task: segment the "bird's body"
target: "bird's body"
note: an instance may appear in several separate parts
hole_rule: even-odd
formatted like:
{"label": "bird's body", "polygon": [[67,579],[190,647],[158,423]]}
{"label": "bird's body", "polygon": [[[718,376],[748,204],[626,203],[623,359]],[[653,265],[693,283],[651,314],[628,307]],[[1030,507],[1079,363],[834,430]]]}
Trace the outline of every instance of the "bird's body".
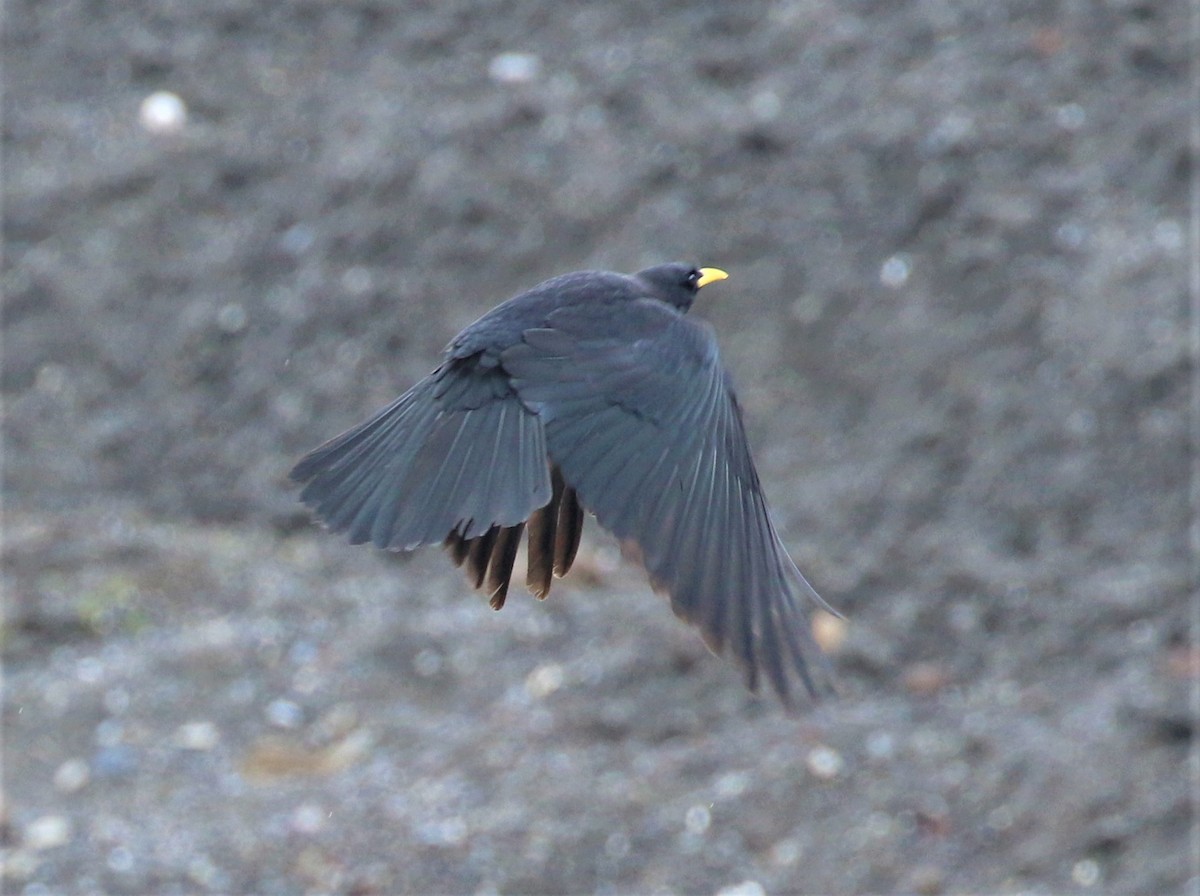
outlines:
{"label": "bird's body", "polygon": [[788,702],[791,676],[798,675],[814,695],[829,688],[799,597],[819,599],[785,552],[769,517],[729,377],[721,366],[712,327],[685,316],[699,288],[725,274],[673,263],[630,275],[585,271],[554,278],[493,308],[451,341],[438,368],[378,414],[306,455],[290,474],[305,485],[301,497],[329,527],[357,542],[400,551],[441,542],[498,609],[505,600],[520,538],[528,529],[528,588],[541,598],[548,593],[553,575],[565,575],[575,557],[586,507],[606,529],[637,549],[656,588],[667,591],[676,614],[698,626],[710,648],[733,653],[754,690],[762,673]]}

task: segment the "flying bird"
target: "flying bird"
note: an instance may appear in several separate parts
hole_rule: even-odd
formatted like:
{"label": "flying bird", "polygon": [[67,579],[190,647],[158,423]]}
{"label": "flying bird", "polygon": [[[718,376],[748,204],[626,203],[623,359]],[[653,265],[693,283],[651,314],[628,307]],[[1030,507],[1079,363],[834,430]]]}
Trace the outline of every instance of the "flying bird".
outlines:
{"label": "flying bird", "polygon": [[576,556],[587,510],[640,558],[655,589],[666,593],[675,614],[696,626],[712,651],[733,656],[753,692],[764,677],[787,705],[797,678],[815,698],[831,691],[827,662],[813,639],[804,601],[825,606],[788,555],[773,525],[752,459],[731,378],[721,363],[712,326],[687,315],[700,288],[728,277],[719,269],[672,262],[629,275],[589,270],[555,277],[502,303],[468,326],[449,343],[436,369],[376,415],[304,455],[289,476],[303,487],[300,498],[330,530],[347,534],[351,543],[401,551],[439,542],[497,610],[505,603],[520,539],[527,535],[527,588],[540,599],[548,596],[553,578],[566,575]]}

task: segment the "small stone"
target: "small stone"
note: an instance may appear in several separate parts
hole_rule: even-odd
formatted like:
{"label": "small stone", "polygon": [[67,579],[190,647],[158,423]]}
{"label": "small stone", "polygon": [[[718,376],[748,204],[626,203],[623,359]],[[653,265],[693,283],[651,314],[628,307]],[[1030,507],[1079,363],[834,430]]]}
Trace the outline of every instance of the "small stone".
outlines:
{"label": "small stone", "polygon": [[466,841],[469,831],[465,820],[458,816],[453,816],[437,821],[428,821],[418,824],[413,832],[421,843],[433,846],[457,846]]}
{"label": "small stone", "polygon": [[336,892],[345,890],[345,867],[317,846],[309,846],[301,850],[295,861],[293,872],[309,883],[305,890],[323,892]]}
{"label": "small stone", "polygon": [[358,265],[354,265],[347,268],[342,274],[340,280],[342,288],[352,295],[360,296],[368,293],[373,288],[374,279],[369,269]]}
{"label": "small stone", "polygon": [[1097,862],[1091,859],[1085,859],[1077,862],[1073,865],[1071,876],[1073,881],[1077,884],[1084,887],[1093,887],[1101,881],[1101,870]]}
{"label": "small stone", "polygon": [[763,886],[758,881],[748,880],[721,889],[717,891],[717,896],[766,896],[766,892]]}
{"label": "small stone", "polygon": [[218,310],[216,320],[218,328],[223,332],[230,335],[234,335],[244,330],[248,322],[248,316],[244,306],[239,303],[227,303]]}
{"label": "small stone", "polygon": [[779,95],[773,90],[767,89],[758,92],[751,97],[749,105],[751,113],[755,119],[761,122],[768,122],[776,120],[782,111],[783,105]]}
{"label": "small stone", "polygon": [[313,727],[315,733],[323,740],[331,740],[344,737],[354,732],[358,725],[358,714],[353,705],[346,703],[336,704],[324,713],[315,723]]}
{"label": "small stone", "polygon": [[865,744],[867,753],[872,759],[885,760],[892,758],[895,752],[895,739],[890,732],[882,731],[875,731],[868,735]]}
{"label": "small stone", "polygon": [[836,653],[846,641],[848,624],[846,620],[826,611],[817,609],[814,613],[812,620],[812,630],[814,639],[825,653]]}
{"label": "small stone", "polygon": [[287,253],[295,257],[299,257],[309,250],[316,241],[317,233],[313,227],[303,222],[298,222],[290,227],[279,238],[280,247]]}
{"label": "small stone", "polygon": [[1166,219],[1156,223],[1153,229],[1153,240],[1158,247],[1170,253],[1180,250],[1184,246],[1186,234],[1185,228],[1177,221],[1170,219]]}
{"label": "small stone", "polygon": [[795,865],[801,858],[803,854],[803,847],[797,839],[788,837],[776,842],[769,851],[769,860],[776,866],[785,867]]}
{"label": "small stone", "polygon": [[329,745],[323,752],[323,765],[325,773],[332,773],[350,767],[368,755],[374,744],[374,738],[368,730],[360,728],[349,733],[342,739],[336,743]]}
{"label": "small stone", "polygon": [[882,266],[880,272],[880,278],[883,285],[894,289],[898,289],[906,284],[909,278],[911,270],[911,262],[909,257],[902,252],[887,259]]}
{"label": "small stone", "polygon": [[945,668],[941,664],[930,662],[917,662],[908,667],[903,674],[903,682],[905,687],[910,693],[920,696],[930,696],[939,692],[949,683],[950,677]]}
{"label": "small stone", "polygon": [[1166,664],[1168,673],[1171,677],[1185,681],[1200,677],[1200,648],[1183,646],[1168,651]]}
{"label": "small stone", "polygon": [[94,738],[97,745],[101,747],[113,747],[121,744],[125,736],[125,726],[119,721],[112,718],[107,718],[98,723],[95,729]]}
{"label": "small stone", "polygon": [[[32,878],[37,871],[41,861],[35,853],[28,849],[16,849],[7,851],[3,868],[4,879],[8,881],[26,881]],[[28,888],[24,892],[29,893]]]}
{"label": "small stone", "polygon": [[72,758],[61,764],[54,774],[53,781],[55,788],[60,792],[69,794],[78,792],[86,786],[90,779],[90,770],[86,761],[79,758]]}
{"label": "small stone", "polygon": [[549,663],[536,667],[527,677],[525,683],[526,690],[531,697],[538,699],[545,698],[562,686],[564,676],[561,664]]}
{"label": "small stone", "polygon": [[1086,112],[1083,107],[1076,103],[1068,103],[1055,108],[1055,119],[1058,126],[1068,131],[1079,131],[1086,122]]}
{"label": "small stone", "polygon": [[123,846],[117,846],[109,852],[106,863],[110,870],[118,873],[125,874],[133,870],[134,864],[134,858],[132,852],[127,848]]}
{"label": "small stone", "polygon": [[844,761],[840,753],[827,746],[819,746],[812,749],[806,757],[806,765],[810,773],[815,777],[822,780],[831,780],[839,776],[844,769]]}
{"label": "small stone", "polygon": [[805,293],[795,300],[790,311],[792,318],[799,323],[806,326],[810,326],[819,322],[825,313],[827,305],[826,301],[819,295],[815,293]]}
{"label": "small stone", "polygon": [[944,872],[939,867],[931,865],[918,865],[911,870],[904,889],[925,896],[936,896],[944,890]]}
{"label": "small stone", "polygon": [[62,846],[69,842],[73,834],[71,822],[67,817],[58,815],[48,815],[37,818],[28,825],[25,832],[24,843],[31,851],[44,851]]}
{"label": "small stone", "polygon": [[207,855],[199,855],[192,858],[187,865],[187,876],[189,880],[200,886],[211,888],[218,875],[218,870],[211,860]]}
{"label": "small stone", "polygon": [[38,392],[48,395],[58,395],[64,393],[70,384],[70,377],[67,368],[62,365],[47,362],[39,367],[34,380],[34,387]]}
{"label": "small stone", "polygon": [[76,662],[76,677],[81,683],[88,684],[95,684],[100,681],[105,671],[103,663],[97,657],[83,657]]}
{"label": "small stone", "polygon": [[312,803],[303,803],[293,811],[290,822],[290,826],[293,831],[304,834],[313,834],[319,831],[324,825],[327,815],[326,811],[318,804]]}
{"label": "small stone", "polygon": [[695,835],[699,835],[704,833],[709,829],[711,822],[711,813],[708,807],[703,805],[694,805],[688,809],[685,815],[685,826],[688,832]]}
{"label": "small stone", "polygon": [[172,134],[180,132],[187,121],[187,107],[178,95],[168,91],[157,91],[144,98],[139,108],[139,121],[143,128],[153,134]]}
{"label": "small stone", "polygon": [[139,763],[138,752],[132,747],[124,743],[111,746],[104,746],[97,750],[92,759],[91,766],[95,775],[98,779],[110,779],[126,777],[134,774],[137,770]]}
{"label": "small stone", "polygon": [[219,741],[219,731],[213,723],[208,721],[192,721],[179,726],[176,732],[174,740],[176,746],[181,749],[193,751],[211,751]]}
{"label": "small stone", "polygon": [[719,798],[726,799],[738,798],[744,794],[751,784],[751,777],[749,773],[741,771],[733,771],[724,773],[718,777],[714,784],[714,792]]}
{"label": "small stone", "polygon": [[294,729],[299,727],[303,722],[304,713],[302,708],[293,701],[281,698],[272,701],[266,708],[266,716],[269,723],[276,727],[286,729]]}
{"label": "small stone", "polygon": [[506,52],[496,55],[489,64],[488,74],[494,81],[504,84],[514,84],[527,83],[535,79],[540,71],[540,60],[536,55],[527,53],[513,52]]}

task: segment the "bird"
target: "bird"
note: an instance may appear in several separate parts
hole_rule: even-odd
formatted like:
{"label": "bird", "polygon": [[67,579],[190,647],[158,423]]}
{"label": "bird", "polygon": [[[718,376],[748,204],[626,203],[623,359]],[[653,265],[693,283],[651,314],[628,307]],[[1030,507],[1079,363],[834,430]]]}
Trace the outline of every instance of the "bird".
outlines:
{"label": "bird", "polygon": [[399,552],[439,543],[496,610],[505,605],[521,538],[527,538],[527,589],[540,600],[572,568],[588,512],[642,562],[654,590],[665,593],[676,616],[695,626],[712,652],[732,656],[752,693],[766,680],[785,706],[794,706],[797,679],[813,700],[834,693],[829,663],[813,639],[806,603],[829,609],[792,561],[772,521],[751,453],[731,376],[721,363],[714,328],[688,313],[700,289],[729,277],[723,270],[677,262],[649,267],[634,274],[587,270],[556,276],[497,305],[452,338],[435,370],[373,416],[305,454],[290,472],[303,502],[324,526],[356,543]]}

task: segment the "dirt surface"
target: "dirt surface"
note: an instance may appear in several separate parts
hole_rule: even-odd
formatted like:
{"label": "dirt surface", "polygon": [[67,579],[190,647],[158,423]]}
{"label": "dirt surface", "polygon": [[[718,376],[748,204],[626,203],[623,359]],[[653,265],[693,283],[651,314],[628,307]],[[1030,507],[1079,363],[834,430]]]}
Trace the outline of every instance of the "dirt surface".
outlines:
{"label": "dirt surface", "polygon": [[[1187,296],[1189,11],[1184,1],[603,3],[178,0],[117,4],[13,0],[4,27],[4,892],[18,893],[1142,893],[1197,892],[1186,758],[1196,728],[1189,695],[1200,661],[1189,627],[1189,400],[1193,358]],[[792,717],[744,692],[734,666],[709,654],[592,524],[577,571],[543,605],[522,594],[493,614],[436,549],[400,558],[346,545],[311,526],[284,477],[297,455],[389,400],[434,365],[447,339],[495,302],[552,274],[591,266],[629,270],[678,257],[730,271],[696,308],[717,326],[781,533],[801,568],[848,621],[834,656],[842,698]]]}

